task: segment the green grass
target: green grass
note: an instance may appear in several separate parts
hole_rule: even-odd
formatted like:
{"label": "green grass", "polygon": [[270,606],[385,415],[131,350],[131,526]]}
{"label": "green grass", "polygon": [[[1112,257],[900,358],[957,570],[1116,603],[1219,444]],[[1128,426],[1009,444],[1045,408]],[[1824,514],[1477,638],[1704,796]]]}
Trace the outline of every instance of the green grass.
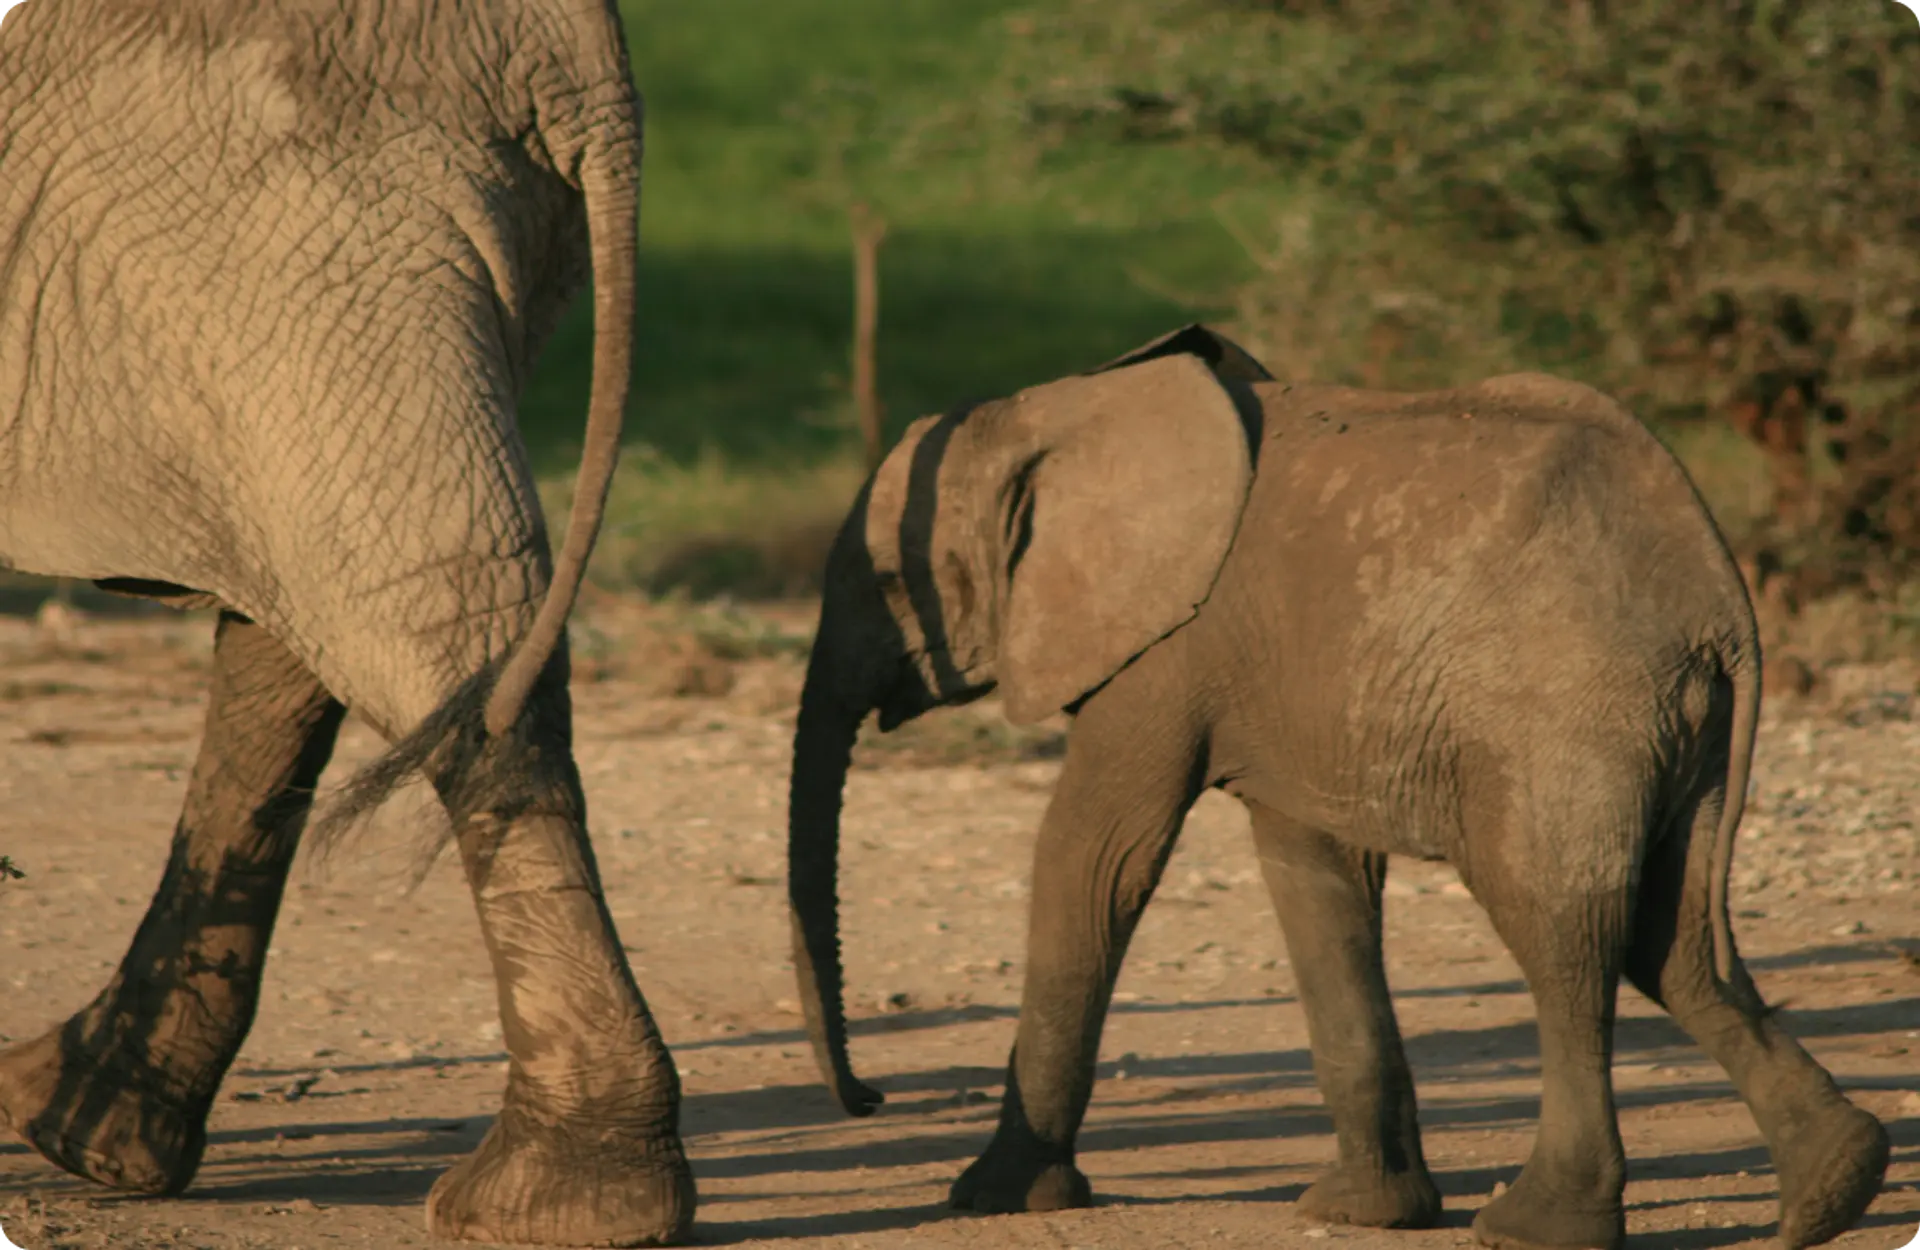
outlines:
{"label": "green grass", "polygon": [[[846,207],[856,197],[872,203],[892,225],[881,256],[880,384],[890,437],[915,417],[1086,367],[1202,313],[1223,312],[1247,265],[1210,206],[1231,185],[1211,164],[1172,150],[1136,158],[1093,149],[1035,165],[992,140],[1006,129],[988,90],[1018,22],[1008,0],[705,0],[697,5],[631,0],[623,4],[637,80],[648,102],[637,389],[629,416],[629,448],[650,448],[659,471],[787,476],[849,455],[854,446],[846,388],[852,281]],[[570,475],[584,409],[590,327],[582,301],[548,348],[523,403],[522,425],[543,476]]]}

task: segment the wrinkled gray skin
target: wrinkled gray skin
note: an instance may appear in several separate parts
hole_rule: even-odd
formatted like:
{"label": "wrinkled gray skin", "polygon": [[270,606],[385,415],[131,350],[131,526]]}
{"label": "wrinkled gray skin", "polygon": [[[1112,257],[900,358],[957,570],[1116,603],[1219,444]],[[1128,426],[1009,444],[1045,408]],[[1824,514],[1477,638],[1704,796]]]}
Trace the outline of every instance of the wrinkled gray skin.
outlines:
{"label": "wrinkled gray skin", "polygon": [[[475,0],[460,5],[349,0],[29,0],[0,29],[0,563],[222,610],[206,731],[164,879],[117,975],[92,1003],[48,1035],[0,1054],[0,1119],[67,1170],[127,1191],[175,1193],[196,1173],[210,1103],[252,1020],[273,922],[308,806],[346,706],[399,743],[364,799],[418,763],[446,803],[496,974],[510,1070],[502,1112],[477,1151],[438,1180],[427,1206],[437,1234],[518,1243],[637,1245],[677,1240],[689,1229],[695,1196],[677,1130],[678,1081],[604,907],[571,750],[563,627],[603,506],[630,372],[641,113],[610,0]],[[516,400],[538,348],[590,272],[597,292],[593,394],[574,518],[554,560],[516,421]]]}
{"label": "wrinkled gray skin", "polygon": [[1759,654],[1749,599],[1716,530],[1678,465],[1631,415],[1591,389],[1537,374],[1501,377],[1458,391],[1411,395],[1278,385],[1235,345],[1193,326],[1098,371],[913,426],[875,474],[834,547],[795,742],[790,861],[796,964],[821,1070],[851,1115],[869,1114],[880,1098],[848,1064],[834,890],[839,808],[851,740],[871,709],[885,727],[999,687],[1014,721],[1072,712],[1066,757],[1035,851],[1027,978],[998,1133],[952,1190],[955,1206],[999,1212],[1086,1205],[1091,1193],[1073,1158],[1114,978],[1189,807],[1210,786],[1235,794],[1251,812],[1254,841],[1300,982],[1320,1086],[1336,1125],[1339,1162],[1300,1199],[1314,1218],[1381,1226],[1431,1225],[1442,1203],[1421,1156],[1414,1091],[1382,969],[1381,898],[1388,853],[1453,863],[1523,968],[1539,1014],[1543,1093],[1535,1150],[1515,1183],[1477,1216],[1479,1238],[1493,1246],[1620,1246],[1625,1168],[1609,1080],[1618,977],[1662,1003],[1729,1073],[1767,1138],[1781,1182],[1781,1238],[1792,1247],[1828,1240],[1853,1224],[1879,1189],[1888,1155],[1887,1136],[1770,1017],[1732,944],[1723,884],[1752,752]]}

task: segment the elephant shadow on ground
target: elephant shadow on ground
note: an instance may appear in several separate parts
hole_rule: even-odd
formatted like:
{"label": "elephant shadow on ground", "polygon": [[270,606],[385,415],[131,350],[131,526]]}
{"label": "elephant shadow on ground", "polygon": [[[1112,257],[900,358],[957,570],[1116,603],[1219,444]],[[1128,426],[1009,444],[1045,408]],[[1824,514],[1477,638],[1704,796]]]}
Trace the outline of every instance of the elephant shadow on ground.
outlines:
{"label": "elephant shadow on ground", "polygon": [[[723,1184],[702,1197],[701,1239],[705,1244],[894,1231],[967,1216],[925,1201],[926,1165],[955,1172],[973,1159],[992,1133],[1004,1072],[999,1065],[957,1065],[886,1074],[878,1079],[891,1098],[871,1120],[849,1121],[823,1086],[808,1083],[688,1095],[682,1114],[698,1177]],[[491,1116],[407,1117],[302,1123],[213,1131],[202,1179],[177,1203],[399,1207],[420,1204],[440,1173],[478,1145]],[[1079,1142],[1081,1154],[1113,1156],[1160,1147],[1227,1145],[1293,1137],[1331,1138],[1332,1128],[1315,1092],[1309,1051],[1293,1049],[1128,1057],[1123,1080],[1113,1059],[1099,1065],[1099,1099]],[[1411,1034],[1406,1043],[1421,1088],[1421,1121],[1432,1141],[1452,1130],[1529,1132],[1539,1109],[1537,1093],[1450,1093],[1457,1085],[1537,1076],[1537,1036],[1527,1022],[1480,1028],[1446,1028]],[[1189,1201],[1290,1204],[1311,1176],[1274,1184],[1274,1165],[1138,1168],[1113,1177],[1098,1202],[1105,1207],[1154,1206]],[[744,1182],[834,1174],[858,1176],[858,1209],[788,1216],[729,1218],[729,1209],[788,1196]],[[1748,1147],[1634,1156],[1630,1172],[1640,1179],[1705,1182],[1739,1173],[1770,1177],[1769,1158],[1757,1139]],[[1920,999],[1908,998],[1849,1007],[1788,1012],[1790,1029],[1803,1038],[1835,1038],[1895,1031],[1920,1014]],[[139,1204],[51,1172],[23,1144],[0,1144],[0,1201],[28,1192]],[[1441,1227],[1463,1230],[1496,1182],[1511,1182],[1523,1159],[1518,1154],[1497,1164],[1439,1167],[1435,1178],[1449,1202]],[[1705,1063],[1690,1041],[1665,1018],[1631,1017],[1617,1026],[1617,1056],[1627,1062]],[[1728,1099],[1732,1086],[1715,1070],[1617,1093],[1622,1111]],[[1013,1017],[1013,1009],[977,1006],[901,1013],[855,1022],[855,1033],[902,1032]],[[1680,1250],[1713,1250],[1766,1236],[1767,1226],[1737,1226],[1663,1231],[1660,1243]],[[406,1073],[409,1069],[496,1066],[505,1056],[494,1053],[333,1067],[337,1075]],[[770,1030],[683,1043],[677,1051],[805,1043],[799,1030]],[[1115,1005],[1116,1013],[1159,1013],[1276,1005],[1281,998]],[[1888,1121],[1896,1165],[1920,1162],[1920,1114]],[[1208,1107],[1262,1093],[1286,1093],[1292,1106]],[[1869,1212],[1861,1228],[1905,1226],[1910,1215]],[[296,1077],[295,1069],[243,1068],[236,1074],[254,1080]],[[1639,1201],[1629,1209],[1644,1211],[1699,1201],[1692,1197]],[[1847,1081],[1852,1090],[1899,1090],[1904,1082]],[[825,1195],[803,1183],[791,1195],[817,1202]],[[1152,1182],[1155,1196],[1125,1193],[1129,1183]],[[1443,992],[1497,993],[1492,985]],[[1191,1194],[1165,1191],[1192,1182]],[[1247,1187],[1220,1189],[1243,1176]]]}

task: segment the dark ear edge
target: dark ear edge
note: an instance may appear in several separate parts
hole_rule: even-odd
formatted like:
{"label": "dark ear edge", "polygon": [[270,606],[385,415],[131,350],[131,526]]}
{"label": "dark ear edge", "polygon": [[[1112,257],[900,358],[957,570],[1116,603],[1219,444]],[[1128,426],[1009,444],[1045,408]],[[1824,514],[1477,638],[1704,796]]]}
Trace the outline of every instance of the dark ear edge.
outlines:
{"label": "dark ear edge", "polygon": [[1256,383],[1278,381],[1260,362],[1238,344],[1201,323],[1191,323],[1155,339],[1082,375],[1091,376],[1174,355],[1191,355],[1203,361],[1233,403],[1245,431],[1252,460],[1257,465],[1264,438],[1264,409],[1250,388]]}
{"label": "dark ear edge", "polygon": [[1103,373],[1168,355],[1191,354],[1203,360],[1212,372],[1224,382],[1231,380],[1249,384],[1277,380],[1264,366],[1236,343],[1201,323],[1191,323],[1130,351],[1088,372],[1092,374]]}

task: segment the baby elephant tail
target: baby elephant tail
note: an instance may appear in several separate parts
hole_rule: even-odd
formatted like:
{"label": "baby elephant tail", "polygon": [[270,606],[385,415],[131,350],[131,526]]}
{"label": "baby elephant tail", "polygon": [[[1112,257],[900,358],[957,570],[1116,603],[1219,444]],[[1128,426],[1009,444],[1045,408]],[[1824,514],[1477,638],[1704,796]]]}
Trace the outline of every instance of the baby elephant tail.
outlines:
{"label": "baby elephant tail", "polygon": [[1715,975],[1723,982],[1732,980],[1735,956],[1728,895],[1734,840],[1743,812],[1750,781],[1761,694],[1761,666],[1757,633],[1749,632],[1735,651],[1720,654],[1721,671],[1732,685],[1734,703],[1730,736],[1725,796],[1711,854],[1709,873],[1709,904],[1713,937]]}

